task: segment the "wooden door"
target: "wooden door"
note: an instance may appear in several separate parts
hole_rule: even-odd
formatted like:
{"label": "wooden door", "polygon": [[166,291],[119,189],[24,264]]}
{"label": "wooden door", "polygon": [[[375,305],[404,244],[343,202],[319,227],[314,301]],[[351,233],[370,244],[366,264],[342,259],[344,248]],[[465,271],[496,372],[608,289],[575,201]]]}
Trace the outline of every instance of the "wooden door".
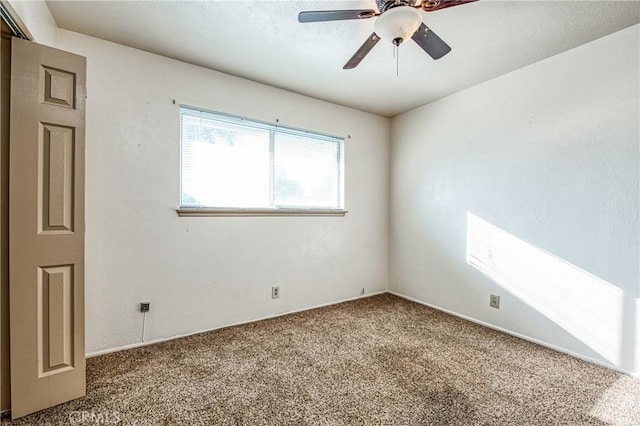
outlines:
{"label": "wooden door", "polygon": [[9,205],[11,412],[15,418],[83,396],[86,390],[84,340],[84,166],[85,86],[86,61],[83,57],[15,38],[12,43],[10,131],[10,199]]}

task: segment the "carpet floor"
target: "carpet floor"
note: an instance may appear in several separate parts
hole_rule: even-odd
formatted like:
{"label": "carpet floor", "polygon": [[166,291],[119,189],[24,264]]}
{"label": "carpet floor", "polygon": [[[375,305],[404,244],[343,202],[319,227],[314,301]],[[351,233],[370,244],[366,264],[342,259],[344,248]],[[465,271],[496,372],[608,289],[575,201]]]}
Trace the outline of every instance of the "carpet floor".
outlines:
{"label": "carpet floor", "polygon": [[388,294],[349,302],[88,359],[87,370],[87,396],[11,422],[3,420],[4,425],[112,424],[151,425],[561,425],[640,425],[640,380],[630,377]]}

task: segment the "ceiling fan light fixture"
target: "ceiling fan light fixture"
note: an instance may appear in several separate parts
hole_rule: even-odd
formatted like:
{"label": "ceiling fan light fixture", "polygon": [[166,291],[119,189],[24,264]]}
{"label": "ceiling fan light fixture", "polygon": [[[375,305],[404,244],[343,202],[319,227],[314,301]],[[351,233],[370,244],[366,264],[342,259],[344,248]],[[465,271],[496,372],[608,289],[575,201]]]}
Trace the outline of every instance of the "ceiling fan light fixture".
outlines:
{"label": "ceiling fan light fixture", "polygon": [[388,43],[397,45],[404,41],[408,40],[418,29],[423,21],[419,11],[414,8],[409,6],[399,6],[388,10],[378,17],[374,24],[374,31],[381,39]]}

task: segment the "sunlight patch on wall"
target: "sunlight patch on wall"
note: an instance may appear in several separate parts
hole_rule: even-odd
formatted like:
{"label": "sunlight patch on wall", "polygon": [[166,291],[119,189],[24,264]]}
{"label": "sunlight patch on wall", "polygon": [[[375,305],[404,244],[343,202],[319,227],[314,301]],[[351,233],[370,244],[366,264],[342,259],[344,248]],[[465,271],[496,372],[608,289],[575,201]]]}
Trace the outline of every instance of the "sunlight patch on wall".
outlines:
{"label": "sunlight patch on wall", "polygon": [[623,294],[622,290],[599,278],[571,264],[504,231],[468,212],[467,217],[467,262],[485,274],[512,294],[531,306],[567,331],[614,364],[620,365],[621,356],[623,304]]}

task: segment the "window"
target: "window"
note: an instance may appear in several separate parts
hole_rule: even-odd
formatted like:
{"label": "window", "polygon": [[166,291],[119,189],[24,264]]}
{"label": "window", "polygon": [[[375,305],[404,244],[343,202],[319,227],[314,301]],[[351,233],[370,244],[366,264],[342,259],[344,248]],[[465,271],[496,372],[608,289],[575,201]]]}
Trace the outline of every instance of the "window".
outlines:
{"label": "window", "polygon": [[340,138],[268,124],[238,117],[205,111],[183,106],[181,110],[181,207],[179,212],[194,212],[237,211],[269,214],[270,212],[327,213],[339,211],[343,213],[343,168],[344,140]]}

